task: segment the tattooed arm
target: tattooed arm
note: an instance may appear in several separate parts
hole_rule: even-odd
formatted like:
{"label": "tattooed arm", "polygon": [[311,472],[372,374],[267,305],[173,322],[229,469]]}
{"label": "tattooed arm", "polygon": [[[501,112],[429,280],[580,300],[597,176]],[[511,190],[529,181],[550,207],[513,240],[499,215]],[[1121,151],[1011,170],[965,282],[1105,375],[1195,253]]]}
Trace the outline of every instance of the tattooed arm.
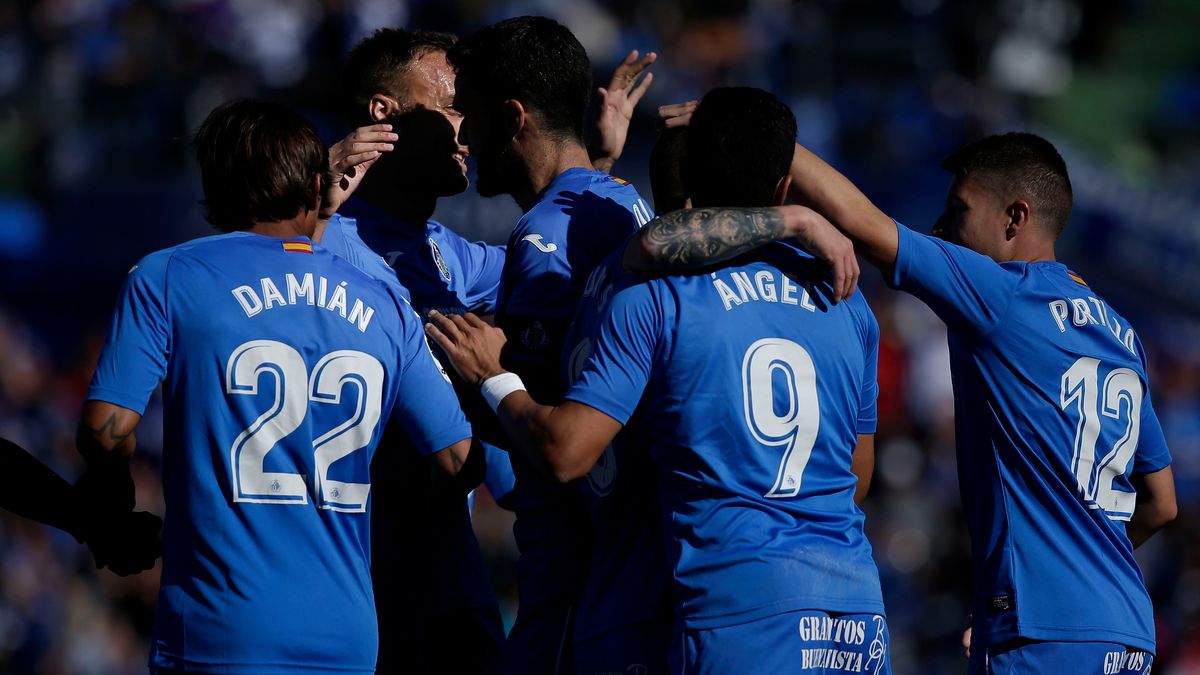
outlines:
{"label": "tattooed arm", "polygon": [[94,508],[108,512],[129,512],[134,507],[134,486],[129,467],[129,460],[136,446],[134,431],[141,418],[139,413],[104,401],[90,400],[85,403],[76,435],[76,447],[87,463],[87,468],[77,486]]}
{"label": "tattooed arm", "polygon": [[701,208],[676,211],[658,217],[645,226],[626,248],[623,259],[624,269],[637,272],[689,269],[721,262],[778,239],[792,239],[832,268],[836,301],[849,297],[854,291],[859,271],[852,244],[815,211],[801,206],[780,206],[765,208]]}

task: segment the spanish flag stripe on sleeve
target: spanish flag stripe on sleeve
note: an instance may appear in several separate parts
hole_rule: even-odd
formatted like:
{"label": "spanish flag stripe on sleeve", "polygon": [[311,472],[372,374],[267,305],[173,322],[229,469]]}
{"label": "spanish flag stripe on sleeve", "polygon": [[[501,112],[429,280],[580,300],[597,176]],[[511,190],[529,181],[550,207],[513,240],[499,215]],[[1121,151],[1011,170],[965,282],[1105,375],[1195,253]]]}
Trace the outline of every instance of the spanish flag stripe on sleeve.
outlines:
{"label": "spanish flag stripe on sleeve", "polygon": [[1081,277],[1076,273],[1072,271],[1068,271],[1068,276],[1075,282],[1081,285],[1086,287],[1087,285]]}
{"label": "spanish flag stripe on sleeve", "polygon": [[311,254],[313,253],[312,243],[305,241],[288,241],[286,240],[282,242],[283,251]]}
{"label": "spanish flag stripe on sleeve", "polygon": [[621,185],[628,185],[628,181],[622,179],[614,176],[610,176],[611,179]]}

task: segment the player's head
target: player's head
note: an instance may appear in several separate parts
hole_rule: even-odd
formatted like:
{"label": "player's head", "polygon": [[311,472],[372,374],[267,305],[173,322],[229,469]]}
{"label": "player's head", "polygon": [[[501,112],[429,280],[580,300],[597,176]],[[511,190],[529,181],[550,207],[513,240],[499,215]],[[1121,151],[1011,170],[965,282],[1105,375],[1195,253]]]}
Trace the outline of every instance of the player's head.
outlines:
{"label": "player's head", "polygon": [[458,75],[456,105],[465,117],[459,137],[477,159],[479,194],[487,196],[512,192],[515,172],[520,171],[518,138],[532,142],[583,144],[583,125],[591,87],[591,69],[587,55],[581,44],[565,26],[545,17],[524,16],[506,20],[484,28],[459,42],[449,53],[449,58]]}
{"label": "player's head", "polygon": [[241,100],[222,104],[209,114],[192,139],[195,156],[200,168],[207,221],[225,232],[252,228],[256,222],[277,222],[303,216],[314,226],[320,203],[320,187],[327,160],[327,151],[314,126],[303,116],[280,104],[256,100]]}
{"label": "player's head", "polygon": [[407,190],[442,196],[458,194],[468,186],[465,163],[466,148],[457,145],[456,138],[463,117],[453,108],[456,75],[446,59],[446,52],[458,41],[454,35],[439,32],[381,29],[354,45],[343,69],[342,83],[348,118],[355,127],[388,121],[401,139],[392,152],[384,154],[367,175],[372,182],[403,186]]}
{"label": "player's head", "polygon": [[693,114],[688,128],[683,174],[686,189],[693,206],[760,207],[781,203],[790,182],[788,175],[795,147],[796,121],[788,107],[767,91],[747,87],[727,87],[712,90],[703,98]]}
{"label": "player's head", "polygon": [[1050,141],[1030,133],[1007,133],[987,137],[958,149],[944,160],[943,167],[955,176],[947,197],[945,209],[934,229],[934,234],[1000,261],[1025,258],[1027,251],[1051,246],[1065,226],[1071,210],[1072,190],[1065,162]]}
{"label": "player's head", "polygon": [[689,203],[688,197],[682,174],[682,167],[685,157],[687,138],[687,127],[666,128],[660,133],[650,154],[649,171],[655,211],[662,214],[688,207]]}

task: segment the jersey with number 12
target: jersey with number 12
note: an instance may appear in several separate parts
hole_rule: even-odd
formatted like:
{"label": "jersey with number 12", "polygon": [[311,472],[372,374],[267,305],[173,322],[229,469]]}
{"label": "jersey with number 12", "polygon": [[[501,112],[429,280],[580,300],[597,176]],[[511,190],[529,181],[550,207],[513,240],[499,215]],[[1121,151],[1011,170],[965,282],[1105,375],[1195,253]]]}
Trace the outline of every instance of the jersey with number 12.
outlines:
{"label": "jersey with number 12", "polygon": [[1038,640],[1112,642],[1154,652],[1153,610],[1124,527],[1134,512],[1136,495],[1129,479],[1131,472],[1156,472],[1171,463],[1164,436],[1149,399],[1144,351],[1130,324],[1060,262],[997,262],[976,252],[898,226],[899,249],[891,283],[925,301],[947,324],[954,390],[959,481],[971,539],[975,582],[974,641],[991,646],[1017,637]]}
{"label": "jersey with number 12", "polygon": [[164,385],[164,494],[167,506],[162,576],[151,661],[154,668],[266,674],[304,671],[373,673],[377,636],[369,570],[370,463],[384,425],[392,419],[406,430],[418,452],[429,454],[472,435],[451,387],[429,353],[419,319],[398,293],[306,239],[286,240],[240,232],[201,239],[148,255],[132,270],[124,288],[88,396],[141,413],[160,380]]}
{"label": "jersey with number 12", "polygon": [[783,244],[775,244],[710,274],[644,279],[621,273],[619,253],[605,263],[613,288],[595,291],[609,303],[593,334],[592,350],[566,398],[591,406],[626,424],[637,409],[639,443],[658,465],[677,625],[693,630],[718,628],[800,609],[817,609],[840,613],[884,614],[878,574],[863,527],[863,514],[853,501],[857,481],[850,467],[858,435],[875,433],[878,326],[861,293],[832,308],[805,288],[825,277],[812,258]]}

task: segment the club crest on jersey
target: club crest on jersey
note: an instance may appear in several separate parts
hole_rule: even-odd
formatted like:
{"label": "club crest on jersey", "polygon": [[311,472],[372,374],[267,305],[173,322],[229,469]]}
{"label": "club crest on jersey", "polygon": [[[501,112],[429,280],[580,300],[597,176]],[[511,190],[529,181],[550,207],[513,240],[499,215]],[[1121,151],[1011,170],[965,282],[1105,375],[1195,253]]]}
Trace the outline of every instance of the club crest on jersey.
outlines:
{"label": "club crest on jersey", "polygon": [[617,477],[618,466],[611,443],[605,449],[593,467],[586,475],[587,481],[594,492],[601,497],[606,496],[611,493]]}
{"label": "club crest on jersey", "polygon": [[521,333],[521,340],[523,345],[532,352],[539,352],[545,349],[549,343],[549,337],[543,324],[539,321],[535,321],[525,328]]}
{"label": "club crest on jersey", "polygon": [[429,237],[428,241],[431,251],[433,260],[439,271],[441,276],[449,283],[452,279],[452,274],[445,262],[439,247],[433,239]]}

